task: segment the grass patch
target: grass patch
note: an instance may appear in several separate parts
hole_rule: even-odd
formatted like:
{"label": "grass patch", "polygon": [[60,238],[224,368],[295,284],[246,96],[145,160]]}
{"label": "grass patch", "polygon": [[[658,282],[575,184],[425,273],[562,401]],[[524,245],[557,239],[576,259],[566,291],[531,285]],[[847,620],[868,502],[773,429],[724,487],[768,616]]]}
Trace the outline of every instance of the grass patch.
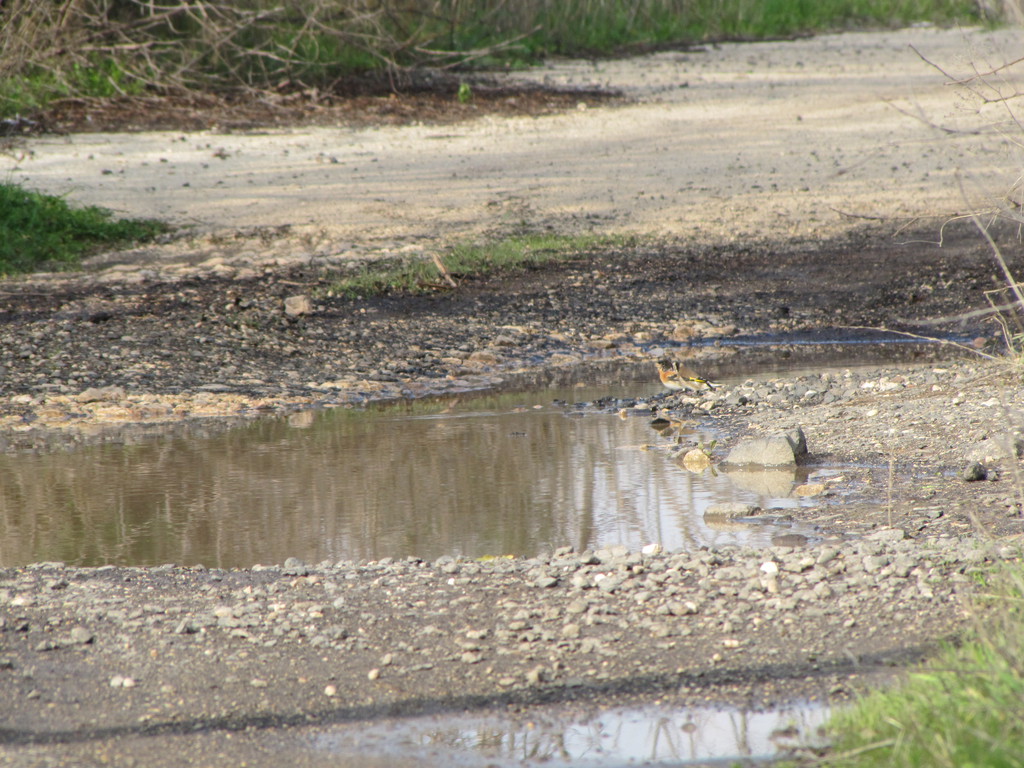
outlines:
{"label": "grass patch", "polygon": [[837,715],[830,724],[836,736],[833,755],[824,761],[825,765],[846,768],[969,768],[1019,768],[1024,765],[1024,571],[997,574],[991,579],[994,586],[979,607],[979,627],[962,647],[947,649],[895,689],[876,692],[859,701],[855,707]]}
{"label": "grass patch", "polygon": [[589,251],[611,247],[621,247],[629,242],[627,238],[611,236],[569,236],[545,234],[515,236],[484,244],[464,243],[453,245],[437,257],[444,270],[433,260],[415,257],[374,261],[335,281],[329,288],[330,294],[351,297],[363,297],[396,293],[425,293],[448,289],[464,280],[483,277],[497,272],[539,266],[552,261],[568,259]]}
{"label": "grass patch", "polygon": [[[604,55],[640,48],[678,43],[695,43],[736,39],[750,40],[862,28],[897,27],[923,21],[939,24],[978,23],[981,19],[978,4],[969,0],[650,0],[628,3],[611,0],[573,0],[569,2],[535,2],[523,4],[532,8],[533,17],[523,16],[515,27],[507,30],[506,34],[527,29],[533,22],[538,28],[521,41],[522,48],[531,60],[550,55]],[[475,42],[479,45],[492,42],[483,37]]]}
{"label": "grass patch", "polygon": [[82,257],[106,247],[116,247],[149,240],[170,229],[167,225],[156,220],[115,219],[109,211],[96,207],[73,208],[62,198],[25,190],[17,185],[0,184],[0,276],[43,269],[67,269],[77,267]]}
{"label": "grass patch", "polygon": [[47,68],[39,66],[28,66],[23,75],[4,78],[0,76],[0,118],[39,111],[55,100],[69,97],[107,99],[129,95],[142,95],[145,91],[144,83],[132,78],[116,58],[100,58],[95,56],[81,61],[71,61],[59,68]]}

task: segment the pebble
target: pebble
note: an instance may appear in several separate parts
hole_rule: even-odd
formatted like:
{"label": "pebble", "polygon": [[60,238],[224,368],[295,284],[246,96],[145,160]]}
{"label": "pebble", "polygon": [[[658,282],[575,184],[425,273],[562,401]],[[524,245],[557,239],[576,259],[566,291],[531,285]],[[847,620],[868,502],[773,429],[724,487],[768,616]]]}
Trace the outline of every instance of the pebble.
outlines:
{"label": "pebble", "polygon": [[[412,675],[485,675],[500,687],[541,686],[569,679],[562,665],[581,664],[570,673],[583,681],[620,660],[633,645],[655,642],[663,647],[707,637],[717,651],[710,659],[729,662],[758,645],[758,633],[785,627],[800,644],[850,643],[840,632],[863,633],[900,614],[907,627],[939,610],[956,611],[974,568],[1022,556],[1017,545],[979,546],[971,537],[909,538],[902,528],[882,528],[858,537],[824,543],[801,537],[777,538],[769,550],[733,546],[690,552],[667,552],[655,542],[637,552],[620,545],[579,553],[561,546],[549,557],[479,562],[444,556],[431,563],[397,560],[308,564],[298,558],[248,571],[184,569],[82,569],[51,562],[21,569],[0,569],[0,606],[6,612],[4,634],[48,660],[69,653],[92,659],[149,636],[154,642],[248,653],[253,648],[315,648],[314,654],[356,667],[356,675],[375,682],[386,669],[389,681]],[[862,394],[856,379],[838,377],[797,382],[753,383],[709,394],[708,404],[753,410]],[[61,410],[151,406],[132,393],[114,387],[26,399],[23,408]],[[514,353],[514,346],[495,341],[492,349],[464,351],[459,359],[490,366]],[[794,458],[807,449],[803,432],[780,423],[777,438]],[[730,519],[759,515],[758,507],[743,504],[708,506],[706,514]],[[892,375],[873,378],[871,391],[899,393],[907,384]],[[830,483],[806,482],[795,495],[817,496],[830,493]],[[965,481],[989,477],[982,462],[972,462],[963,473]],[[856,405],[836,421],[847,430],[865,415]],[[224,401],[219,394],[190,396],[189,409]],[[351,685],[331,683],[320,690],[329,698],[348,696]],[[132,688],[136,679],[119,673],[108,678],[111,688]],[[918,513],[932,520],[949,511],[937,500]],[[266,673],[249,679],[250,688],[274,687]],[[824,616],[831,631],[811,640],[806,633],[821,629]],[[379,610],[384,599],[402,608],[393,612]],[[627,403],[616,409],[652,412],[650,402],[638,410]],[[132,589],[125,591],[120,576],[131,577]]]}
{"label": "pebble", "polygon": [[312,314],[313,310],[313,304],[309,297],[305,295],[294,295],[284,298],[284,313],[289,317],[297,317]]}
{"label": "pebble", "polygon": [[986,468],[979,462],[970,462],[965,468],[962,473],[963,480],[970,482],[982,480],[986,479],[988,474]]}
{"label": "pebble", "polygon": [[88,629],[79,626],[73,628],[70,633],[69,640],[71,644],[89,644],[93,642],[95,636]]}
{"label": "pebble", "polygon": [[[94,632],[82,623],[52,635],[46,615],[91,618],[100,610],[115,633],[193,636],[181,642],[203,642],[211,633],[247,647],[254,642],[310,644],[346,653],[374,650],[376,663],[365,676],[376,681],[385,667],[407,675],[411,669],[429,670],[449,657],[469,666],[534,647],[562,646],[558,655],[601,652],[610,636],[592,637],[591,626],[604,625],[666,639],[701,628],[692,622],[724,621],[735,627],[753,627],[814,606],[870,625],[882,605],[898,599],[907,611],[905,588],[909,578],[916,600],[951,600],[960,592],[963,569],[1020,556],[1019,548],[1001,543],[998,549],[966,539],[909,540],[902,529],[892,528],[835,544],[764,550],[733,546],[697,552],[634,552],[618,547],[578,555],[564,550],[551,557],[477,563],[460,561],[481,583],[501,590],[503,597],[465,624],[448,591],[435,592],[424,584],[443,583],[454,560],[443,559],[431,564],[403,561],[310,566],[290,559],[282,569],[264,568],[258,584],[245,572],[185,569],[85,569],[56,564],[0,571],[3,603],[25,615],[22,633],[38,653],[59,649],[63,643],[77,644],[87,655],[98,652]],[[413,635],[393,635],[386,645],[377,644],[374,626],[391,618],[378,610],[382,579],[390,591],[420,595],[420,605],[451,617],[443,623],[422,623]],[[107,571],[130,573],[147,604],[134,605],[117,587],[118,580],[94,578]],[[203,591],[220,602],[208,607],[194,600],[196,580],[212,589]],[[111,677],[112,687],[132,687],[135,679],[122,675]],[[41,589],[42,584],[83,584],[90,589]],[[305,572],[303,589],[293,589],[294,572]],[[398,665],[399,653],[413,653],[409,663]],[[561,579],[536,574],[558,568]],[[531,678],[546,679],[549,670],[532,672]],[[260,688],[262,676],[249,683]],[[344,591],[341,603],[332,596]],[[8,620],[6,629],[19,629]]]}

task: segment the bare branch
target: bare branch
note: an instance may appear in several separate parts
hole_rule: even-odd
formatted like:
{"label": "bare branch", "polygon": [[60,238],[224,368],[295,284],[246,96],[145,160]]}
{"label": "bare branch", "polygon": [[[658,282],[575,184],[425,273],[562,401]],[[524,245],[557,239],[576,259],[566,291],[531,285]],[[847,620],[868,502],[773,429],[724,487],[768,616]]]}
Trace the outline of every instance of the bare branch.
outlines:
{"label": "bare branch", "polygon": [[438,254],[435,252],[431,254],[433,260],[441,275],[449,285],[451,288],[457,288],[458,286]]}
{"label": "bare branch", "polygon": [[838,326],[837,327],[850,330],[868,330],[889,333],[905,337],[954,347],[963,351],[969,352],[988,359],[993,360],[998,359],[992,355],[983,352],[977,349],[952,340],[881,327],[864,326],[856,325]]}

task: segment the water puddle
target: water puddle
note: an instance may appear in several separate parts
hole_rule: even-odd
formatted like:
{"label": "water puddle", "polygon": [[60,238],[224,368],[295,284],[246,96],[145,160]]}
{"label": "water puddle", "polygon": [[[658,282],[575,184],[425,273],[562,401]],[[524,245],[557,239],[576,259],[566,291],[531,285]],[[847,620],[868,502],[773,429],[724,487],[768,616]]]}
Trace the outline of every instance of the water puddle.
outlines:
{"label": "water puddle", "polygon": [[[177,436],[130,445],[98,445],[64,453],[0,455],[0,567],[54,559],[78,565],[175,563],[227,567],[280,563],[293,555],[308,562],[442,556],[535,555],[569,544],[580,550],[622,545],[634,550],[654,541],[671,550],[737,544],[766,547],[781,537],[816,536],[815,530],[787,521],[786,512],[815,501],[792,497],[793,486],[839,470],[829,469],[735,473],[687,471],[672,448],[706,445],[719,438],[712,418],[655,428],[650,416],[629,416],[566,404],[648,396],[661,391],[650,364],[619,367],[560,387],[543,381],[529,391],[417,400],[359,410],[341,408],[265,419],[208,436]],[[337,766],[585,766],[746,764],[778,758],[794,747],[817,742],[828,712],[822,705],[796,703],[768,712],[736,709],[618,708],[587,712],[532,707],[527,715],[495,713],[406,718],[308,729],[288,745],[289,752],[325,755]],[[715,367],[714,376],[727,385],[777,372],[791,378],[824,370],[825,361],[791,350],[759,365],[751,352]],[[754,504],[772,512],[756,522],[718,521],[704,515],[710,505],[725,503]]]}
{"label": "water puddle", "polygon": [[[648,417],[621,417],[613,413],[576,412],[555,403],[648,395],[661,390],[649,365],[619,367],[586,385],[406,402],[364,410],[336,409],[261,420],[211,436],[178,436],[131,445],[100,445],[48,455],[15,454],[0,456],[0,567],[54,559],[77,565],[204,564],[211,567],[245,567],[298,557],[308,562],[414,557],[515,555],[533,556],[567,544],[581,550],[622,544],[634,550],[655,541],[670,549],[737,544],[766,547],[777,536],[815,534],[785,521],[786,509],[815,502],[790,497],[792,486],[809,478],[798,470],[746,474],[687,471],[670,453],[672,445],[699,446],[718,439],[711,421],[676,424],[659,434]],[[778,510],[758,524],[718,523],[703,518],[709,505],[736,502]],[[747,352],[735,371],[722,364],[715,376],[728,383],[758,372]],[[767,367],[821,371],[821,361],[799,363],[795,353],[784,360],[775,352]]]}
{"label": "water puddle", "polygon": [[765,713],[739,710],[646,708],[604,710],[596,714],[573,717],[545,710],[531,710],[528,717],[496,714],[428,717],[335,727],[308,738],[300,749],[329,753],[339,766],[406,765],[458,767],[485,766],[496,768],[535,765],[548,767],[573,766],[600,768],[629,765],[668,766],[760,761],[782,755],[794,748],[822,742],[820,731],[830,712],[820,705],[799,703]]}
{"label": "water puddle", "polygon": [[738,502],[783,509],[802,503],[787,494],[800,477],[790,470],[744,484],[722,474],[689,472],[669,457],[670,446],[709,444],[717,434],[696,424],[677,425],[663,434],[652,429],[650,416],[624,418],[610,413],[571,413],[552,403],[637,393],[637,386],[607,385],[410,402],[365,411],[343,409],[264,420],[203,439],[181,437],[126,446],[102,445],[57,454],[0,456],[0,566],[55,559],[78,565],[175,563],[227,567],[279,563],[294,555],[308,562],[438,556],[535,555],[569,543],[580,550],[620,544],[636,549],[654,541],[670,549],[741,543],[762,547],[791,526],[784,523],[706,525],[702,513],[712,503]]}

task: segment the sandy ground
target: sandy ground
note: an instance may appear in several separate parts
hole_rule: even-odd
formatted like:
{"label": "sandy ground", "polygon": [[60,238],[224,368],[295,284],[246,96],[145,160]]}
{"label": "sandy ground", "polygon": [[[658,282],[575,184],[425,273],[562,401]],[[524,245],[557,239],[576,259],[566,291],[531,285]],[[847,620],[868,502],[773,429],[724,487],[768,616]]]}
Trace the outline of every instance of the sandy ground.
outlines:
{"label": "sandy ground", "polygon": [[[899,223],[925,217],[941,218],[966,208],[958,180],[962,177],[972,204],[1005,194],[1015,178],[1011,145],[999,132],[1006,112],[955,87],[921,56],[959,77],[1002,64],[1019,51],[1021,31],[909,29],[899,31],[829,35],[797,41],[723,45],[605,62],[560,61],[510,77],[573,86],[605,86],[623,91],[632,101],[626,106],[594,108],[582,102],[575,112],[536,118],[487,118],[451,126],[301,128],[247,132],[88,134],[36,138],[0,157],[0,173],[15,182],[133,216],[161,217],[206,235],[144,253],[166,261],[242,253],[254,259],[346,256],[376,248],[415,250],[432,242],[525,225],[562,231],[636,232],[714,241],[830,235],[878,216]],[[287,237],[267,237],[267,228],[289,227]],[[263,227],[262,240],[233,237]],[[991,86],[1010,89],[1014,85],[989,77]]]}

